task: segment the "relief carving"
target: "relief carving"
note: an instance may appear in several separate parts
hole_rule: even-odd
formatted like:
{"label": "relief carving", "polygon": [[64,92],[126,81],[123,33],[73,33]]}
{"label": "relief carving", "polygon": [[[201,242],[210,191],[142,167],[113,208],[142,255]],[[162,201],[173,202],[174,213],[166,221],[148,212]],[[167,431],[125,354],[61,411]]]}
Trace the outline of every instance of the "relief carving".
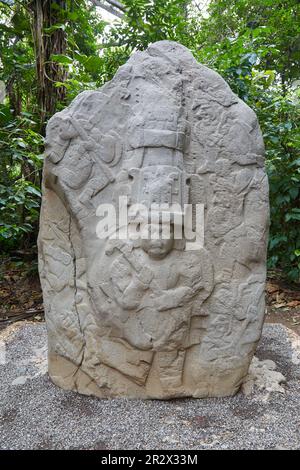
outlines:
{"label": "relief carving", "polygon": [[[263,164],[263,143],[255,113],[234,95],[224,80],[213,71],[197,63],[188,50],[175,42],[161,41],[134,55],[101,90],[81,93],[69,107],[50,118],[47,128],[42,209],[39,239],[40,272],[44,296],[49,343],[49,373],[53,381],[62,387],[104,398],[114,396],[153,398],[224,396],[236,393],[246,374],[261,332],[264,313],[265,258],[268,227],[268,186]],[[121,226],[117,227],[113,237],[100,238],[97,229],[99,221],[98,207],[103,204],[113,204],[119,217],[118,200],[127,196],[128,225],[140,231],[148,222],[148,215],[155,216],[150,229],[159,236],[153,239],[135,239],[118,237]],[[184,231],[183,222],[188,204],[204,206],[204,247],[187,251],[187,239],[176,236]],[[169,236],[163,240],[164,216],[170,219]],[[149,210],[147,217],[133,208],[141,204]]]}

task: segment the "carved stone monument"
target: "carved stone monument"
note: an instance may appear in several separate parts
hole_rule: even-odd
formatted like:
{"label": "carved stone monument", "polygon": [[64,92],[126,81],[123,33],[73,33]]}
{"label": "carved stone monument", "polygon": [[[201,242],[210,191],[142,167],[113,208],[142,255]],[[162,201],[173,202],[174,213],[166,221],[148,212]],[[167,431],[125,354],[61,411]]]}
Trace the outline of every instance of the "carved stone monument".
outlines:
{"label": "carved stone monument", "polygon": [[[50,119],[47,128],[43,197],[39,239],[39,265],[44,297],[49,343],[49,374],[54,383],[64,388],[99,397],[130,397],[153,398],[227,396],[237,392],[246,374],[260,336],[264,317],[264,300],[266,244],[268,228],[268,183],[264,167],[264,146],[255,113],[235,95],[219,75],[196,61],[187,49],[174,42],[165,41],[152,44],[145,52],[137,52],[118,71],[113,79],[98,91],[83,92],[67,108]],[[177,204],[184,214],[185,204],[204,205],[204,246],[187,251],[185,240],[178,240],[174,235],[176,222],[173,216],[169,238],[137,240],[99,237],[96,230],[99,222],[98,206],[112,203],[117,209],[120,196],[127,197],[128,208],[135,204]],[[161,220],[157,219],[157,231],[161,231]]]}

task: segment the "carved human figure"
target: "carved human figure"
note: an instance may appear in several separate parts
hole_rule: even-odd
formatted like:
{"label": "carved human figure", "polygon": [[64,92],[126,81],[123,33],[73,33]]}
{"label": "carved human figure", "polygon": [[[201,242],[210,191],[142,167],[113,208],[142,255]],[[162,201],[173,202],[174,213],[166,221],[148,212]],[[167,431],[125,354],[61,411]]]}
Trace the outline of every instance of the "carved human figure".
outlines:
{"label": "carved human figure", "polygon": [[[108,244],[105,255],[99,262],[98,277],[93,270],[93,277],[98,279],[91,292],[94,306],[98,307],[99,317],[103,323],[103,315],[108,317],[104,324],[111,327],[111,336],[117,340],[122,339],[139,350],[156,353],[163,389],[165,381],[170,394],[171,381],[175,387],[181,386],[185,351],[195,340],[195,334],[191,339],[190,328],[192,317],[202,317],[201,306],[213,289],[213,269],[209,254],[205,249],[195,253],[174,248],[174,229],[172,224],[169,239],[162,239],[162,230],[161,225],[156,228],[152,226],[152,230],[160,235],[159,239],[143,238],[137,247],[132,242],[112,241]],[[110,266],[110,270],[103,270],[102,266]],[[173,369],[170,365],[175,361]],[[107,314],[114,311],[115,315]]]}

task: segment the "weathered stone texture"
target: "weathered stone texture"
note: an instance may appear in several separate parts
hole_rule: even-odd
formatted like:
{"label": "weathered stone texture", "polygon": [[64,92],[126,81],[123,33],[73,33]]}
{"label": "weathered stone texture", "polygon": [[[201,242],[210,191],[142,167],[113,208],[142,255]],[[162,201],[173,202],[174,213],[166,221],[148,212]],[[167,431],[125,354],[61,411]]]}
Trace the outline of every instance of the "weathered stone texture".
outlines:
{"label": "weathered stone texture", "polygon": [[[232,92],[227,84],[217,73],[197,63],[189,51],[179,44],[165,41],[153,44],[144,52],[137,52],[118,71],[113,79],[99,90],[81,93],[68,108],[52,117],[47,126],[43,197],[39,239],[40,275],[43,289],[49,342],[49,373],[53,381],[61,387],[100,397],[120,396],[154,398],[222,396],[235,394],[245,376],[261,333],[264,314],[265,259],[268,222],[268,183],[264,167],[264,146],[255,113]],[[119,195],[127,195],[131,203],[169,202],[205,204],[205,247],[196,251],[185,251],[182,242],[170,240],[159,246],[146,242],[99,240],[96,235],[98,204],[117,202]]]}

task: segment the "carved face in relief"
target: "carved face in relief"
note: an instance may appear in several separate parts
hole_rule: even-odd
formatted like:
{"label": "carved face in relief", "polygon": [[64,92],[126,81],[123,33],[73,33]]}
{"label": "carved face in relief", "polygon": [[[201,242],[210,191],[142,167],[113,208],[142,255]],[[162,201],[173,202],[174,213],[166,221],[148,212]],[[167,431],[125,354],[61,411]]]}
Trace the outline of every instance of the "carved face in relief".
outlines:
{"label": "carved face in relief", "polygon": [[50,120],[47,126],[47,135],[45,141],[45,156],[48,156],[53,163],[58,163],[63,157],[65,151],[69,144],[69,140],[76,137],[77,133],[70,119],[65,119],[57,117]]}
{"label": "carved face in relief", "polygon": [[162,238],[162,232],[163,232],[161,222],[154,228],[159,234],[159,239],[142,239],[141,246],[144,251],[153,259],[162,259],[166,257],[170,253],[173,248],[174,244],[174,228],[171,223],[170,230],[170,236],[167,240]]}

